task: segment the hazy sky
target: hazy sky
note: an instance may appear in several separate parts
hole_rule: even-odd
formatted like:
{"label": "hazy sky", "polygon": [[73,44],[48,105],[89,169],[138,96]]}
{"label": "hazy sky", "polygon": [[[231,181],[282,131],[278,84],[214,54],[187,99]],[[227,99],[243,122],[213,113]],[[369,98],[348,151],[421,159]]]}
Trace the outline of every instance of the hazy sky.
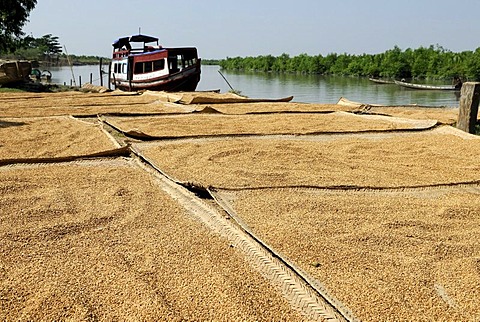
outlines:
{"label": "hazy sky", "polygon": [[179,46],[196,46],[201,58],[209,59],[242,56],[272,55],[276,56],[286,53],[293,56],[303,53],[311,55],[335,53],[361,54],[366,53],[376,54],[391,49],[396,45],[402,49],[439,44],[445,48],[454,51],[474,50],[480,46],[480,0],[332,0],[328,1],[320,0],[182,0],[178,1],[150,0],[39,0],[23,30],[35,37],[51,34],[58,36],[61,44],[66,46],[69,53],[110,57],[114,39],[139,33],[139,26],[142,33],[160,38],[160,43],[166,47]]}

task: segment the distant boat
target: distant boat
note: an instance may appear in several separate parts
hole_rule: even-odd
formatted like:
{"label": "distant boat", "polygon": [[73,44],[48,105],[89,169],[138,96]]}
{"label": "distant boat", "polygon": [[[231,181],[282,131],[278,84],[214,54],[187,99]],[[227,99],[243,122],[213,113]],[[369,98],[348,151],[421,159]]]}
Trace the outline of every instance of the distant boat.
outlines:
{"label": "distant boat", "polygon": [[373,78],[369,78],[369,80],[375,83],[380,84],[395,84],[395,82],[391,80],[379,79]]}
{"label": "distant boat", "polygon": [[[127,91],[147,90],[162,91],[194,91],[200,79],[201,69],[201,61],[198,56],[196,47],[164,48],[158,44],[158,38],[140,34],[129,37],[120,38],[113,43],[113,57],[110,67],[110,81],[116,88]],[[142,45],[138,47],[132,47],[132,43]]]}
{"label": "distant boat", "polygon": [[461,83],[460,86],[456,85],[441,85],[437,86],[435,85],[431,85],[417,84],[400,81],[395,81],[395,84],[408,88],[414,89],[427,90],[445,90],[456,91],[460,91],[461,87]]}
{"label": "distant boat", "polygon": [[15,83],[29,80],[29,77],[32,70],[32,65],[30,61],[14,60],[15,61],[5,60],[0,60],[0,86],[12,83]]}
{"label": "distant boat", "polygon": [[30,79],[34,81],[47,81],[47,82],[51,81],[52,77],[52,73],[50,71],[46,70],[45,69],[42,73],[39,69],[34,68],[36,69],[32,69],[30,76]]}

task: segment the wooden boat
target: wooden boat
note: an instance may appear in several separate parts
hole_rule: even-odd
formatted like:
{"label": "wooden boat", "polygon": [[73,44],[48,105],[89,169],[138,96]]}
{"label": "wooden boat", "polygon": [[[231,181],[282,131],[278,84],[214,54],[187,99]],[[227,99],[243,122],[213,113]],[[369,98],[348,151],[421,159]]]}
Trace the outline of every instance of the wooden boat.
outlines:
{"label": "wooden boat", "polygon": [[0,86],[12,83],[15,83],[24,81],[28,81],[32,69],[32,65],[30,61],[25,61],[19,60],[12,61],[0,60]]}
{"label": "wooden boat", "polygon": [[32,81],[47,81],[47,82],[51,81],[52,77],[52,73],[50,71],[46,70],[43,71],[43,72],[38,69],[34,68],[36,69],[32,69],[31,73],[29,77]]}
{"label": "wooden boat", "polygon": [[375,83],[380,84],[395,84],[395,82],[391,80],[378,79],[374,78],[369,78],[369,80]]}
{"label": "wooden boat", "polygon": [[446,90],[459,91],[461,88],[461,83],[460,86],[452,85],[442,85],[438,86],[432,85],[417,84],[400,81],[395,81],[395,84],[408,88],[414,89],[427,90]]}
{"label": "wooden boat", "polygon": [[375,104],[368,104],[352,101],[344,97],[340,97],[340,98],[336,104],[343,106],[355,108],[359,108],[364,106],[381,107],[385,105]]}
{"label": "wooden boat", "polygon": [[[194,91],[200,79],[201,67],[200,65],[201,61],[198,56],[196,47],[169,48],[165,48],[159,45],[158,38],[140,34],[129,37],[124,37],[117,40],[113,43],[113,57],[110,68],[110,81],[116,88],[127,91],[147,90],[162,91]],[[142,44],[138,47],[131,47],[137,44]]]}

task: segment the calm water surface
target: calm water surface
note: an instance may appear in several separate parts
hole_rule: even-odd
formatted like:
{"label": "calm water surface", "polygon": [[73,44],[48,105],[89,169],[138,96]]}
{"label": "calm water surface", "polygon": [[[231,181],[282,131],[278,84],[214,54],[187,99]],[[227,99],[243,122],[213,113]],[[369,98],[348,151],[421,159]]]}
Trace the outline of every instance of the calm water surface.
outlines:
{"label": "calm water surface", "polygon": [[[290,96],[294,96],[293,101],[312,103],[336,103],[341,96],[353,101],[372,104],[397,105],[414,104],[430,106],[459,106],[459,96],[450,91],[420,90],[407,89],[393,84],[382,85],[376,84],[364,78],[327,76],[266,73],[255,73],[228,71],[221,71],[233,88],[240,91],[244,95],[254,98],[278,98]],[[202,66],[202,75],[197,90],[208,90],[219,89],[223,92],[228,92],[230,87],[218,72],[220,70],[219,66]],[[82,83],[90,82],[90,73],[94,84],[99,85],[99,66],[73,66],[73,73],[78,87],[80,76]],[[71,84],[73,77],[69,67],[52,67],[48,69],[53,73],[52,82],[60,84]],[[107,76],[104,76],[104,85],[107,85]],[[107,66],[103,66],[103,70],[107,71]]]}

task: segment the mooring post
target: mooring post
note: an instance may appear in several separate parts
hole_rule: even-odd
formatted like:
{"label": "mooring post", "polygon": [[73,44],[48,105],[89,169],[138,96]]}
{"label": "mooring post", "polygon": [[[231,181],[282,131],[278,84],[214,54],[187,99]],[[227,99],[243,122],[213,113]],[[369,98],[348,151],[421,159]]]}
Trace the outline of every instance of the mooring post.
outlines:
{"label": "mooring post", "polygon": [[100,86],[103,86],[103,73],[104,75],[102,67],[103,63],[103,58],[100,58],[99,66],[100,82]]}
{"label": "mooring post", "polygon": [[108,74],[107,78],[108,84],[108,89],[111,90],[111,81],[110,77],[111,73],[111,64],[109,64],[108,67]]}
{"label": "mooring post", "polygon": [[478,110],[480,99],[480,82],[467,82],[462,84],[460,101],[459,114],[457,124],[457,128],[469,133],[475,133],[475,128],[477,120]]}

